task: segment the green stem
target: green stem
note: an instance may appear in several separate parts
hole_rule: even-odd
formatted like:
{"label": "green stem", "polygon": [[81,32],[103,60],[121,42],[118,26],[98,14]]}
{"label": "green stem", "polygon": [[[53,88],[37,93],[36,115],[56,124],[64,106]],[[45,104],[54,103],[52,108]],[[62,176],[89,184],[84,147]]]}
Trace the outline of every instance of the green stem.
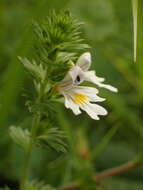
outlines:
{"label": "green stem", "polygon": [[115,125],[117,126],[112,127],[107,133],[101,140],[101,141],[96,147],[93,151],[90,156],[91,159],[95,159],[96,156],[101,153],[110,142],[112,138],[117,131],[119,127],[119,125]]}
{"label": "green stem", "polygon": [[[33,118],[32,126],[31,131],[31,141],[29,145],[28,149],[26,153],[25,160],[23,166],[22,174],[20,184],[20,190],[26,190],[27,179],[28,177],[28,173],[30,162],[33,146],[34,145],[33,141],[35,140],[37,131],[38,129],[41,117],[41,114],[38,112],[37,114],[36,112]],[[41,86],[41,90],[39,96],[37,98],[37,104],[41,102],[42,96],[43,96],[46,84],[46,81],[44,81],[44,82]]]}
{"label": "green stem", "polygon": [[124,172],[134,168],[140,165],[141,163],[138,161],[131,161],[129,162],[117,167],[108,169],[102,172],[101,172],[94,177],[95,181],[97,182],[95,183],[99,183],[101,179],[103,179],[107,177],[113,176]]}
{"label": "green stem", "polygon": [[133,13],[133,23],[134,37],[134,62],[136,62],[137,50],[137,28],[138,22],[137,24],[138,17],[137,19],[138,15],[137,16],[138,12],[138,0],[132,0],[132,5],[133,11],[132,9]]}
{"label": "green stem", "polygon": [[26,157],[24,162],[23,167],[21,179],[20,186],[20,190],[26,190],[26,185],[28,176],[28,172],[30,163],[31,156],[33,147],[33,140],[35,139],[37,130],[39,125],[40,119],[40,114],[35,114],[35,116],[33,118],[33,122],[31,130],[31,141],[29,145],[28,149],[26,153],[26,154],[25,158]]}

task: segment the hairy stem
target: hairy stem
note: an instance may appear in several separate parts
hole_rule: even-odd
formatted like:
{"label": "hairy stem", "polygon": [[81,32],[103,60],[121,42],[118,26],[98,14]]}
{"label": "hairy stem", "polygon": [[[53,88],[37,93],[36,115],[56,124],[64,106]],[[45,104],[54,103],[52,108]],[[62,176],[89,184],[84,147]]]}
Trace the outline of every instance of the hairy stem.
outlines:
{"label": "hairy stem", "polygon": [[[20,185],[20,190],[26,190],[26,186],[27,182],[28,174],[30,162],[31,157],[34,143],[36,136],[37,131],[39,126],[41,117],[41,113],[39,112],[34,114],[33,119],[31,130],[31,141],[29,145],[28,149],[26,153],[25,160],[23,166],[21,178]],[[41,83],[41,87],[39,95],[38,95],[36,103],[38,104],[39,103],[43,100],[42,99],[44,92],[46,84],[46,79],[42,85]]]}
{"label": "hairy stem", "polygon": [[20,184],[20,190],[25,190],[26,188],[25,189],[26,185],[28,176],[28,172],[30,163],[31,156],[33,147],[33,141],[35,138],[37,130],[39,125],[40,119],[40,114],[35,114],[34,118],[33,116],[33,121],[31,131],[31,141],[29,145],[28,150],[27,150],[24,162],[22,172]]}

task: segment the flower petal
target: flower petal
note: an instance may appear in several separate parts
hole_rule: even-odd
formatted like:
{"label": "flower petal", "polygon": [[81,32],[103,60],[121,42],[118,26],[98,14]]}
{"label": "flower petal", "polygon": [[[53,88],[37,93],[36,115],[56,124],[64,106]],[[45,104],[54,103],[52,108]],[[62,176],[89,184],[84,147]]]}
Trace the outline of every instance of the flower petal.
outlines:
{"label": "flower petal", "polygon": [[86,112],[92,119],[99,120],[99,118],[96,113],[97,112],[95,112],[91,109],[90,108],[88,105],[89,104],[84,104],[80,105],[80,108]]}
{"label": "flower petal", "polygon": [[88,71],[84,73],[85,79],[86,80],[91,81],[104,82],[105,80],[105,79],[101,77],[97,77],[96,74],[96,72],[94,71]]}
{"label": "flower petal", "polygon": [[80,67],[83,71],[86,71],[90,68],[91,64],[91,54],[88,52],[86,52],[82,54],[77,61],[76,65]]}
{"label": "flower petal", "polygon": [[69,75],[70,75],[72,79],[74,84],[81,84],[79,83],[83,82],[84,78],[84,73],[80,67],[78,66],[73,66],[71,70],[69,71]]}
{"label": "flower petal", "polygon": [[61,90],[68,89],[72,87],[72,85],[79,85],[82,81],[83,83],[84,77],[84,73],[81,68],[77,66],[73,66],[72,68],[67,74],[64,79],[60,82],[59,89]]}
{"label": "flower petal", "polygon": [[94,71],[87,71],[89,72],[85,72],[84,76],[85,74],[85,79],[86,81],[90,81],[90,82],[94,83],[100,87],[105,88],[109,90],[114,92],[118,92],[118,89],[110,85],[101,83],[105,80],[103,78],[97,77]]}
{"label": "flower petal", "polygon": [[97,94],[99,93],[99,90],[95,88],[86,86],[73,86],[74,91],[77,92],[83,92],[87,94],[94,94],[92,95]]}
{"label": "flower petal", "polygon": [[97,115],[107,115],[107,110],[101,106],[99,105],[90,103],[89,106],[91,109],[97,113]]}
{"label": "flower petal", "polygon": [[97,96],[98,90],[95,88],[83,86],[76,86],[75,88],[74,86],[72,90],[71,88],[71,92],[74,93],[81,94],[85,94],[88,98],[89,101],[96,102],[101,102],[105,100],[105,98],[100,98],[102,97]]}
{"label": "flower petal", "polygon": [[106,115],[107,113],[107,112],[103,107],[96,104],[93,104],[88,102],[85,104],[80,105],[80,108],[84,110],[92,119],[99,120],[98,114],[99,115]]}
{"label": "flower petal", "polygon": [[65,77],[60,83],[58,87],[59,89],[59,91],[63,91],[65,88],[65,90],[72,86],[73,82],[73,81],[70,75],[69,76],[69,72]]}
{"label": "flower petal", "polygon": [[95,83],[100,87],[105,88],[109,90],[114,92],[118,92],[118,89],[110,85],[99,83]]}
{"label": "flower petal", "polygon": [[73,112],[76,116],[77,115],[81,113],[80,109],[79,108],[78,104],[74,103],[71,98],[71,97],[65,94],[63,94],[65,98],[65,106],[66,108],[70,108]]}

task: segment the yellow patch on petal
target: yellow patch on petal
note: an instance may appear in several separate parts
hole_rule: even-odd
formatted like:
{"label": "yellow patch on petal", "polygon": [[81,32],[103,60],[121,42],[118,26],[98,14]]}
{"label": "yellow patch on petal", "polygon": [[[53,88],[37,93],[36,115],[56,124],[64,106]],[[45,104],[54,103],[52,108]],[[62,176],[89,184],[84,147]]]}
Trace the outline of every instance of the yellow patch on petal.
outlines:
{"label": "yellow patch on petal", "polygon": [[85,94],[79,93],[76,93],[72,94],[73,101],[76,103],[82,103],[86,101],[87,100],[87,96]]}

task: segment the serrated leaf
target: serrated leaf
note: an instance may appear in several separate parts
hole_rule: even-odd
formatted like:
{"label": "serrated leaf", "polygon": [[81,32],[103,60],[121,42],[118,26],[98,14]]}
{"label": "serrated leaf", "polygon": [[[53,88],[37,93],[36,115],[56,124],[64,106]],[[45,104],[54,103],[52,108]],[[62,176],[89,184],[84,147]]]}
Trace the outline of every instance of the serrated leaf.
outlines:
{"label": "serrated leaf", "polygon": [[50,147],[54,149],[58,152],[66,152],[66,148],[67,146],[65,142],[64,141],[65,137],[64,133],[57,128],[48,128],[50,129],[45,129],[41,135],[37,136],[38,144],[40,144],[42,146]]}
{"label": "serrated leaf", "polygon": [[55,188],[48,184],[46,184],[42,181],[38,181],[34,180],[35,181],[30,182],[27,186],[26,190],[57,190]]}
{"label": "serrated leaf", "polygon": [[43,82],[45,80],[47,73],[47,71],[42,64],[37,64],[36,61],[33,60],[31,63],[27,58],[24,58],[18,57],[19,59],[22,63],[26,69],[26,70],[30,72],[34,77]]}
{"label": "serrated leaf", "polygon": [[23,129],[19,127],[11,126],[10,129],[10,135],[14,142],[19,145],[26,151],[28,148],[31,140],[30,133],[27,129]]}
{"label": "serrated leaf", "polygon": [[80,33],[81,24],[71,17],[71,15],[63,12],[59,13],[61,14],[56,14],[53,10],[49,15],[44,21],[39,24],[38,23],[34,23],[34,28],[36,35],[36,42],[38,38],[38,43],[36,46],[37,54],[39,58],[40,61],[47,66],[47,76],[51,83],[55,83],[58,82],[63,79],[66,74],[69,70],[70,68],[69,61],[76,61],[76,60],[81,53],[87,51],[90,47],[86,44],[85,44],[83,39],[81,37],[81,31]]}

